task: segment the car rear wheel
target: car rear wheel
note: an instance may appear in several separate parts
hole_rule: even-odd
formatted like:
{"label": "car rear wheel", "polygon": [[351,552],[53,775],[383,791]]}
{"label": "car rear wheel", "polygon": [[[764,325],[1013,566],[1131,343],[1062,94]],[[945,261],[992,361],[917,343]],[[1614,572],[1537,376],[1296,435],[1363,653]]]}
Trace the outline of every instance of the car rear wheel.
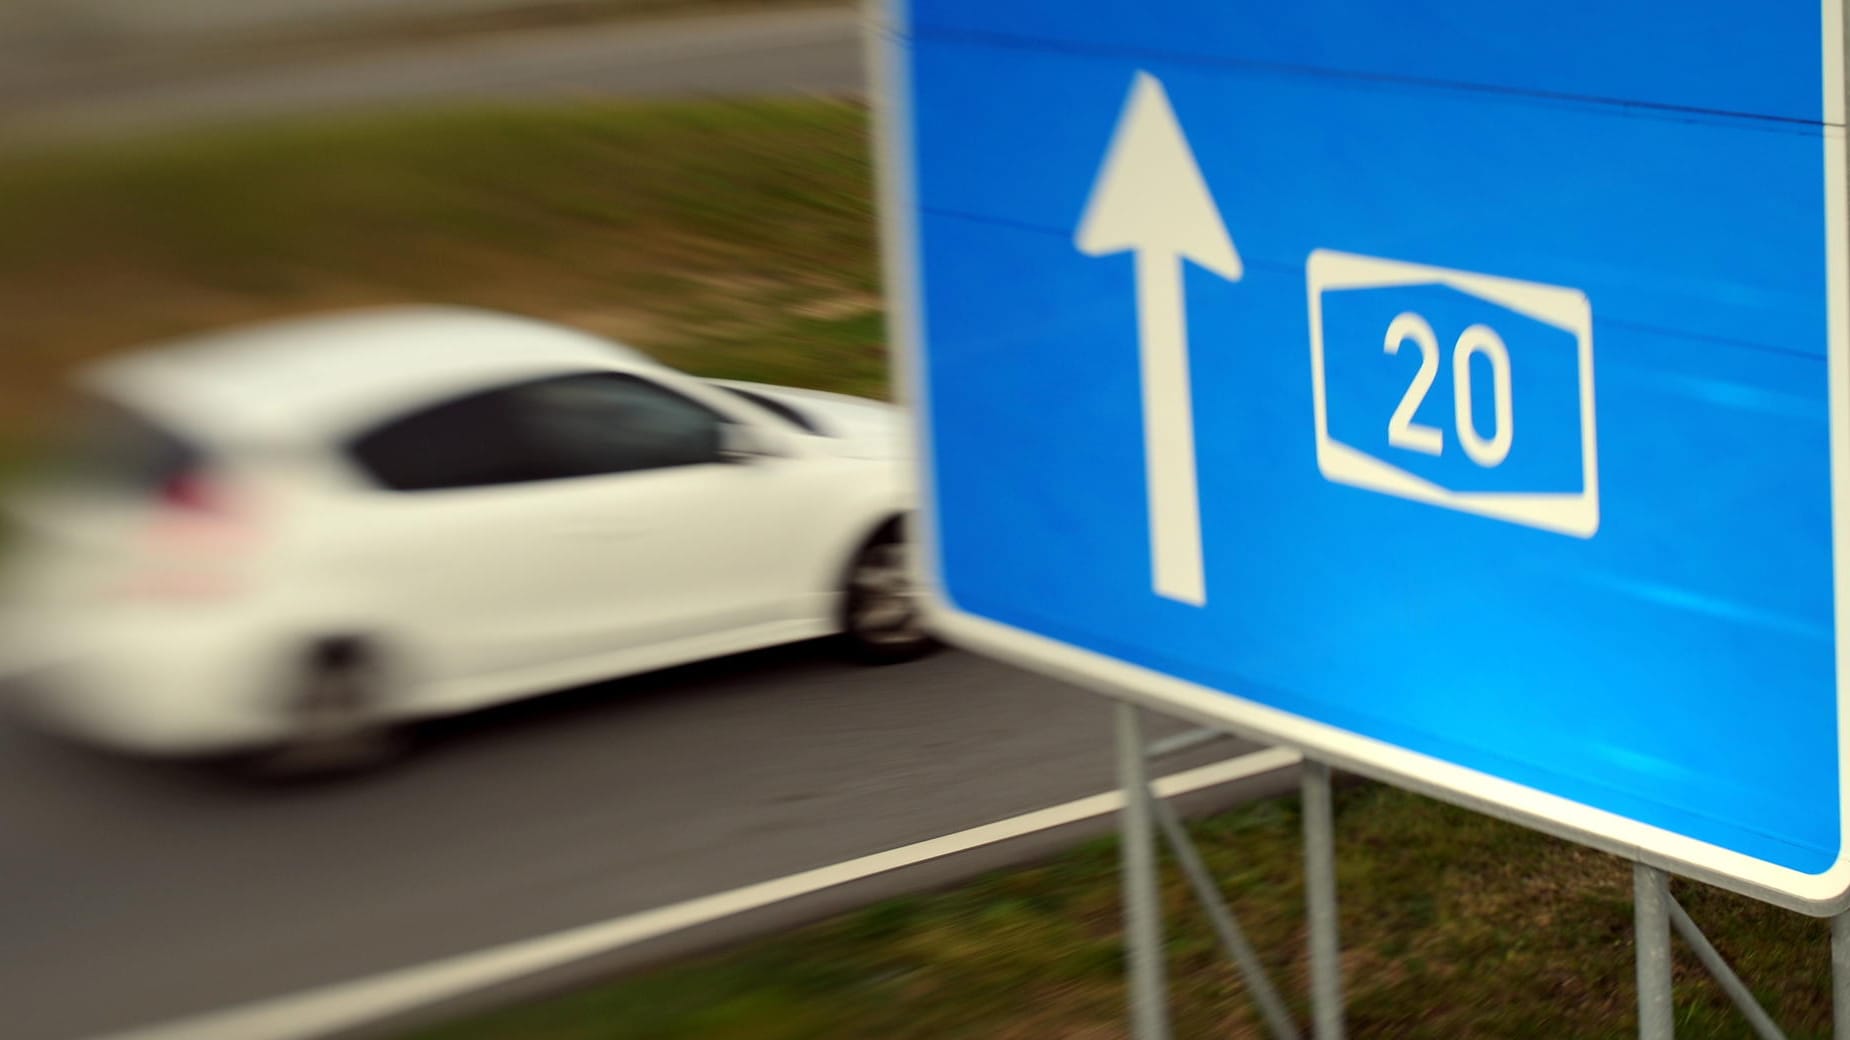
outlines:
{"label": "car rear wheel", "polygon": [[910,568],[909,549],[902,526],[895,521],[863,546],[850,565],[843,603],[843,635],[854,656],[871,663],[894,663],[914,659],[932,650],[937,644],[927,629]]}
{"label": "car rear wheel", "polygon": [[384,671],[376,657],[360,643],[336,639],[319,645],[312,651],[287,702],[290,732],[280,744],[254,757],[246,769],[261,779],[282,780],[329,778],[376,768],[400,756],[406,747],[404,732],[383,715]]}

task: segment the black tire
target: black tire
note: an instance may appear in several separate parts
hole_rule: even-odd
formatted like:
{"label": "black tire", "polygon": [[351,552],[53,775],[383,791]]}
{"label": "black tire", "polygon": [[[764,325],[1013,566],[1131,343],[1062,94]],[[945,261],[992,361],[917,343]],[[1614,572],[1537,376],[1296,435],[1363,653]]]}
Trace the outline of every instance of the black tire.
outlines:
{"label": "black tire", "polygon": [[852,657],[870,664],[890,664],[914,660],[934,650],[939,645],[925,626],[921,605],[912,581],[908,544],[902,522],[894,521],[882,528],[859,549],[847,567],[842,598],[842,640]]}
{"label": "black tire", "polygon": [[285,708],[291,720],[292,733],[278,744],[250,757],[242,764],[241,771],[252,778],[269,781],[319,780],[358,774],[381,767],[401,757],[408,747],[405,732],[386,717],[382,710],[386,686],[381,660],[362,641],[336,638],[316,644],[306,656],[297,681],[286,694]]}

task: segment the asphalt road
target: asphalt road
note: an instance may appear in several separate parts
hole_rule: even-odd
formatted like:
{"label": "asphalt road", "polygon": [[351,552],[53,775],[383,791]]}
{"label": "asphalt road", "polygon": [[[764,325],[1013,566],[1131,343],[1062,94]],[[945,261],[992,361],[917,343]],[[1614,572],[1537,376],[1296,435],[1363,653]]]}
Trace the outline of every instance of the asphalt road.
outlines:
{"label": "asphalt road", "polygon": [[0,140],[18,141],[121,134],[143,129],[297,114],[485,100],[583,96],[743,95],[812,92],[860,92],[864,85],[858,12],[852,6],[783,11],[515,32],[218,72],[206,67],[150,80],[80,85],[0,97]]}
{"label": "asphalt road", "polygon": [[[956,652],[885,670],[846,665],[818,646],[801,646],[568,693],[431,727],[418,754],[397,770],[332,786],[267,790],[80,754],[18,728],[0,728],[0,1000],[8,1038],[67,1037],[138,1025],[365,975],[690,898],[890,848],[1114,787],[1110,704],[1097,696]],[[1245,746],[1225,742],[1169,764],[1171,769],[1236,753]]]}

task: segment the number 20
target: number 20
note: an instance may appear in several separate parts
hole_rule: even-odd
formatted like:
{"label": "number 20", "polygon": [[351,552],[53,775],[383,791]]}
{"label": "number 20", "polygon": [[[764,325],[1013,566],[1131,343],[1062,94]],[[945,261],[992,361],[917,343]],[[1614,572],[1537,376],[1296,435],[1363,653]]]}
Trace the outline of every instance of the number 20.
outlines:
{"label": "number 20", "polygon": [[[1463,331],[1455,342],[1452,354],[1455,428],[1467,456],[1479,466],[1489,468],[1499,465],[1508,457],[1514,430],[1510,365],[1507,347],[1495,331],[1483,324],[1474,324]],[[1383,346],[1385,353],[1396,355],[1404,342],[1411,340],[1420,348],[1421,364],[1387,425],[1390,445],[1435,456],[1443,451],[1443,431],[1412,421],[1435,380],[1439,364],[1439,348],[1432,327],[1421,315],[1408,311],[1396,316],[1387,329]],[[1475,354],[1483,354],[1491,365],[1495,427],[1493,435],[1487,439],[1478,432],[1473,418],[1470,361]]]}

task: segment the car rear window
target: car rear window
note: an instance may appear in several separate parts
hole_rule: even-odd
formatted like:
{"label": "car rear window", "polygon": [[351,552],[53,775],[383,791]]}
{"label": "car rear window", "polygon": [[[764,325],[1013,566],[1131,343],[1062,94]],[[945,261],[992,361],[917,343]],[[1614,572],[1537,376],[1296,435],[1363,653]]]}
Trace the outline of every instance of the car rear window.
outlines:
{"label": "car rear window", "polygon": [[156,493],[181,477],[198,470],[207,461],[204,448],[141,413],[112,401],[91,397],[81,399],[66,423],[54,433],[51,448],[43,460],[42,476],[56,483],[127,493]]}
{"label": "car rear window", "polygon": [[348,448],[359,465],[384,487],[397,491],[426,491],[504,485],[547,479],[550,475],[545,460],[535,453],[512,422],[506,390],[494,390],[451,400],[394,420],[360,436]]}

